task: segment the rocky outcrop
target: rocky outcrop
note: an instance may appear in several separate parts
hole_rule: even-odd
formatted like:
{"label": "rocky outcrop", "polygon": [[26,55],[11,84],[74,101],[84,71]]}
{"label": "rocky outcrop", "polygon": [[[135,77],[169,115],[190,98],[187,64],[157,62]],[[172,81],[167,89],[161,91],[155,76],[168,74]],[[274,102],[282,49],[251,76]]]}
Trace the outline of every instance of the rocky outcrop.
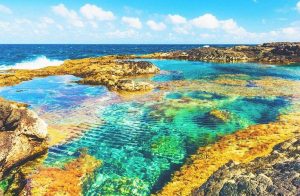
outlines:
{"label": "rocky outcrop", "polygon": [[34,70],[11,70],[7,73],[3,74],[0,74],[0,86],[4,86],[13,85],[17,84],[23,81],[31,80],[35,77],[42,77],[54,75],[72,75],[77,76],[83,78],[78,82],[82,84],[99,85],[103,85],[107,87],[111,90],[138,91],[145,90],[149,90],[154,87],[148,82],[142,82],[134,81],[135,78],[138,77],[151,74],[155,74],[159,72],[159,69],[153,64],[149,62],[141,61],[130,61],[123,58],[133,58],[128,56],[104,56],[106,57],[92,58],[81,59],[75,60],[71,60],[65,61],[63,65],[54,67],[47,67],[42,69]]}
{"label": "rocky outcrop", "polygon": [[177,51],[165,53],[156,53],[142,56],[141,58],[149,58],[172,59],[177,59],[192,60],[214,62],[260,62],[265,63],[288,64],[293,63],[300,62],[300,42],[291,43],[289,42],[281,42],[277,43],[268,43],[259,45],[251,46],[238,46],[222,48],[211,47],[207,47],[199,48],[183,51]]}
{"label": "rocky outcrop", "polygon": [[256,159],[246,164],[239,164],[232,162],[227,163],[212,175],[206,183],[193,193],[193,195],[225,195],[291,195],[296,195],[300,193],[300,137],[284,142],[282,144],[275,146],[273,152],[269,155],[265,157]]}
{"label": "rocky outcrop", "polygon": [[24,105],[10,102],[2,100],[0,100],[0,179],[6,175],[8,171],[15,167],[45,151],[47,147],[47,141],[46,143],[47,133],[47,126],[44,121],[39,118],[35,113],[27,109]]}

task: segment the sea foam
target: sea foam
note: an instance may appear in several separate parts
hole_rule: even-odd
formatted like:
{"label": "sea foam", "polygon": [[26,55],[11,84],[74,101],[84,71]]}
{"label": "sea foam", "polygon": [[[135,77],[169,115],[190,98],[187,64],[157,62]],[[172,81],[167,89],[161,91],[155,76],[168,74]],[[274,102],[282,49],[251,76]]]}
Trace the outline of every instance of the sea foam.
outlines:
{"label": "sea foam", "polygon": [[40,56],[32,60],[27,61],[23,61],[14,65],[0,65],[0,70],[18,69],[37,69],[49,66],[57,66],[61,65],[64,61],[58,60],[49,59],[45,56]]}

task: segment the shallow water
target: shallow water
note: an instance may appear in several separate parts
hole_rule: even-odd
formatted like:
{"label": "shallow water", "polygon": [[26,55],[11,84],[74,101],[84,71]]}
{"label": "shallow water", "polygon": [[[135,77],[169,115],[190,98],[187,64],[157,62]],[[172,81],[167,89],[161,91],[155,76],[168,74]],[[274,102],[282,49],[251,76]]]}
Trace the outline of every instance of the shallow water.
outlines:
{"label": "shallow water", "polygon": [[[158,190],[170,179],[170,175],[183,164],[187,157],[193,153],[199,146],[204,146],[217,140],[222,136],[229,134],[253,124],[267,123],[276,119],[280,111],[289,105],[289,100],[284,97],[257,97],[251,98],[222,95],[201,91],[201,86],[197,89],[184,89],[161,92],[159,98],[148,98],[147,102],[143,98],[131,99],[124,99],[116,93],[108,92],[106,88],[99,86],[86,86],[75,83],[78,78],[71,76],[54,76],[45,78],[39,78],[11,87],[1,88],[0,96],[12,100],[28,103],[30,107],[45,119],[48,124],[62,126],[66,124],[70,125],[66,131],[72,131],[79,134],[50,148],[47,159],[43,162],[45,166],[60,167],[66,162],[79,156],[79,149],[87,148],[88,153],[103,161],[103,165],[95,171],[95,176],[84,183],[84,195],[102,194],[121,195],[147,195]],[[161,68],[162,72],[151,79],[156,82],[161,82],[179,80],[189,80],[210,79],[223,74],[246,74],[249,79],[258,78],[264,76],[274,76],[296,80],[300,80],[300,71],[296,68],[287,68],[254,64],[224,64],[166,60],[150,60]],[[229,120],[222,120],[209,113],[213,110],[224,111],[230,115]],[[152,94],[159,94],[161,90],[156,90]],[[253,88],[250,82],[249,88]]]}

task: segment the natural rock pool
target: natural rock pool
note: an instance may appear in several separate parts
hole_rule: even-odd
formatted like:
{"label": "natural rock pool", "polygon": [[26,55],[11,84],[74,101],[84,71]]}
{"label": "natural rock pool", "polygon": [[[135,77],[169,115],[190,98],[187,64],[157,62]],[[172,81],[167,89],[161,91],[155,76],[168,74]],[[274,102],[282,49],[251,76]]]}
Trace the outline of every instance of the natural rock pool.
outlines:
{"label": "natural rock pool", "polygon": [[[93,175],[83,181],[81,185],[84,195],[106,194],[115,195],[148,195],[157,191],[170,180],[171,175],[200,147],[215,142],[221,137],[254,124],[261,124],[275,121],[280,113],[284,113],[293,101],[293,88],[299,87],[300,71],[299,67],[281,67],[248,63],[242,64],[225,64],[168,60],[149,60],[161,69],[161,73],[151,78],[159,87],[152,92],[141,94],[120,94],[108,91],[105,87],[82,85],[75,83],[79,78],[72,76],[52,76],[44,78],[38,78],[13,86],[0,88],[0,96],[7,99],[30,104],[30,108],[37,112],[49,125],[50,135],[51,145],[45,159],[41,164],[43,167],[56,168],[63,168],[65,164],[78,157],[83,150],[103,163],[93,171]],[[283,83],[292,84],[291,89],[287,86],[274,85]]]}

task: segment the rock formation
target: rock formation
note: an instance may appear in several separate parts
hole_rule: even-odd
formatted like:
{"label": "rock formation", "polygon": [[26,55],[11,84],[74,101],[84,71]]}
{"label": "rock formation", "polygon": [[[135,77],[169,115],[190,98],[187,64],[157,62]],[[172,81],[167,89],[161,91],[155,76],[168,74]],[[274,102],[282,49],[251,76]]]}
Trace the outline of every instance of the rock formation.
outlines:
{"label": "rock formation", "polygon": [[300,193],[300,137],[282,143],[274,147],[273,152],[269,155],[265,157],[256,159],[246,164],[239,164],[232,162],[227,163],[212,175],[206,183],[201,186],[198,190],[194,191],[193,195],[221,195],[219,196],[226,195],[296,195]]}
{"label": "rock formation", "polygon": [[30,159],[35,157],[45,151],[47,147],[47,141],[46,143],[47,133],[47,126],[44,121],[37,117],[35,113],[27,109],[24,105],[5,101],[1,99],[0,102],[0,179],[6,175],[13,167],[17,166]]}
{"label": "rock formation", "polygon": [[178,51],[163,53],[156,53],[142,56],[141,58],[147,58],[170,59],[177,59],[192,60],[214,62],[260,62],[265,63],[288,64],[293,63],[300,62],[300,42],[291,43],[289,42],[282,42],[278,43],[268,43],[260,45],[250,46],[238,46],[221,48],[211,47],[196,48],[194,49],[183,51]]}
{"label": "rock formation", "polygon": [[48,67],[36,70],[11,70],[4,74],[0,74],[0,86],[5,86],[14,85],[19,83],[23,81],[31,80],[35,77],[42,77],[54,75],[72,75],[84,78],[78,82],[84,84],[99,85],[103,85],[107,87],[111,90],[137,91],[146,90],[150,90],[154,87],[150,83],[146,82],[135,81],[134,78],[140,76],[151,74],[155,74],[159,72],[159,70],[156,66],[149,62],[141,61],[132,61],[124,60],[124,58],[131,58],[133,57],[119,56],[105,56],[107,57],[91,58],[65,61],[63,65],[60,66]]}

